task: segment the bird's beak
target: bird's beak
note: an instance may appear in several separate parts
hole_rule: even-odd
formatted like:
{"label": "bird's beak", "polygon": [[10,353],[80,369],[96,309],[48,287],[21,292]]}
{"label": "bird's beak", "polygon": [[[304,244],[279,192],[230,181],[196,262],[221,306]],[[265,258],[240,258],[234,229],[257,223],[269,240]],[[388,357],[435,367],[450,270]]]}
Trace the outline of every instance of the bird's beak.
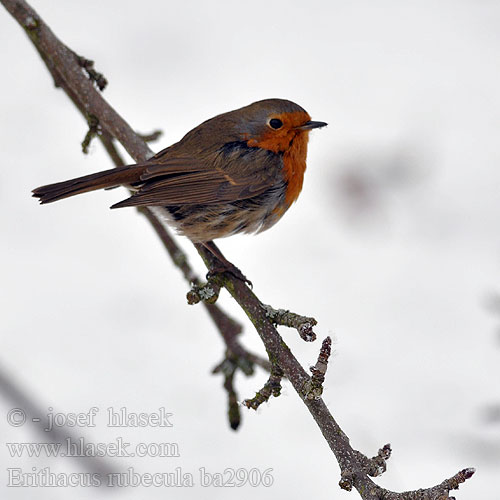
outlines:
{"label": "bird's beak", "polygon": [[304,124],[294,128],[298,130],[304,131],[327,126],[327,123],[319,121],[309,121]]}

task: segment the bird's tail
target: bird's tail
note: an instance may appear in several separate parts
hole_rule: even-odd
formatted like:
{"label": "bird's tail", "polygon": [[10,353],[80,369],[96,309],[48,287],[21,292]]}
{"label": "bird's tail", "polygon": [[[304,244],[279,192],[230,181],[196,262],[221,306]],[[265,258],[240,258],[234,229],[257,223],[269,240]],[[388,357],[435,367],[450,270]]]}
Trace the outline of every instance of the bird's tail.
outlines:
{"label": "bird's tail", "polygon": [[100,189],[113,187],[120,185],[129,185],[135,183],[140,182],[140,177],[146,167],[139,165],[133,165],[116,168],[80,177],[65,181],[38,187],[32,191],[34,197],[39,198],[41,204],[49,203],[79,194]]}

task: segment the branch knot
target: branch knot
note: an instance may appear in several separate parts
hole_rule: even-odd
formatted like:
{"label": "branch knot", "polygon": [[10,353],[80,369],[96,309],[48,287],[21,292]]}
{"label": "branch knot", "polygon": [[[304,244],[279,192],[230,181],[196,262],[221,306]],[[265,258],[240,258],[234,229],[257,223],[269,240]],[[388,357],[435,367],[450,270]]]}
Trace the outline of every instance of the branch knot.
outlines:
{"label": "branch knot", "polygon": [[187,300],[190,305],[196,304],[202,301],[209,304],[214,304],[217,300],[219,296],[221,286],[212,280],[210,280],[203,285],[193,284],[191,290],[187,294]]}
{"label": "branch knot", "polygon": [[97,72],[94,67],[94,61],[88,59],[75,53],[75,55],[78,65],[83,68],[86,73],[88,78],[93,82],[98,89],[102,92],[108,84],[107,80],[102,73]]}

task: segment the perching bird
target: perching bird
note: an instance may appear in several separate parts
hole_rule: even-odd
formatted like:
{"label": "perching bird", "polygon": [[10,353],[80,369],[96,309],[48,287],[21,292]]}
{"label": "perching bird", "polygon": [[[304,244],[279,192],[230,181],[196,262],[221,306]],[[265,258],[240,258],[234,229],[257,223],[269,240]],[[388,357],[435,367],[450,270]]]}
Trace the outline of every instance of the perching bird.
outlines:
{"label": "perching bird", "polygon": [[291,101],[280,99],[266,99],[236,110],[219,115],[204,122],[186,134],[180,141],[161,151],[143,163],[116,168],[33,189],[33,194],[43,204],[90,191],[121,185],[131,188],[134,192],[131,197],[115,204],[110,208],[134,206],[161,207],[168,221],[176,230],[196,243],[201,243],[226,264],[227,262],[211,240],[242,232],[251,233],[264,231],[275,224],[297,198],[302,188],[306,162],[308,136],[311,129],[327,126],[325,122],[313,121],[304,109]]}

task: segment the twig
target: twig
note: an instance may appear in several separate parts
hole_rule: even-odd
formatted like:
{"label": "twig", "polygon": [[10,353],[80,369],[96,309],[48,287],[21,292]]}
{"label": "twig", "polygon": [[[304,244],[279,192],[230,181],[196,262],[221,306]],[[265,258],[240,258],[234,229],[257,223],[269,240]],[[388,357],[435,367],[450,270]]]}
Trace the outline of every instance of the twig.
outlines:
{"label": "twig", "polygon": [[94,82],[97,88],[101,91],[103,91],[107,85],[108,81],[107,80],[102,73],[97,72],[94,68],[94,61],[90,60],[78,55],[75,52],[75,55],[77,62],[86,72],[90,80]]}
{"label": "twig", "polygon": [[303,390],[303,397],[310,399],[318,399],[323,394],[323,384],[325,377],[331,352],[331,337],[326,337],[323,342],[316,364],[310,368],[312,375],[310,379],[306,383]]}
{"label": "twig", "polygon": [[284,309],[275,309],[269,305],[264,305],[268,316],[275,325],[281,325],[296,329],[303,340],[309,342],[316,340],[316,335],[312,328],[318,324],[315,318],[302,316]]}
{"label": "twig", "polygon": [[390,444],[386,444],[381,448],[378,451],[377,455],[371,458],[368,458],[360,453],[359,460],[363,465],[364,469],[369,476],[374,477],[379,476],[385,472],[387,467],[387,460],[390,458],[392,451]]}
{"label": "twig", "polygon": [[263,403],[268,401],[271,396],[275,397],[279,397],[281,393],[281,381],[284,374],[280,367],[276,364],[272,366],[271,371],[267,381],[261,390],[257,392],[253,398],[244,400],[243,405],[250,409],[256,410]]}
{"label": "twig", "polygon": [[97,117],[91,114],[89,114],[87,118],[88,120],[89,128],[82,142],[82,151],[84,154],[88,154],[89,147],[91,142],[93,138],[97,137],[101,134],[101,130],[99,125],[99,121]]}
{"label": "twig", "polygon": [[450,478],[445,480],[438,485],[424,490],[420,490],[397,493],[390,492],[383,490],[379,498],[383,500],[436,500],[455,499],[449,496],[449,492],[458,489],[460,484],[464,483],[468,479],[472,477],[475,472],[475,468],[467,468],[460,471]]}
{"label": "twig", "polygon": [[228,395],[228,419],[231,427],[234,431],[238,428],[241,422],[241,416],[237,393],[234,387],[234,377],[238,368],[238,362],[236,358],[229,353],[226,353],[226,358],[218,365],[214,368],[213,373],[222,373],[224,376],[224,387]]}
{"label": "twig", "polygon": [[164,133],[160,130],[154,130],[154,131],[148,134],[139,134],[140,137],[146,142],[153,142],[159,139],[163,134]]}
{"label": "twig", "polygon": [[219,296],[220,290],[220,285],[209,279],[208,282],[203,285],[194,284],[191,290],[188,292],[187,297],[188,304],[193,305],[198,303],[202,301],[209,304],[214,304],[217,300]]}

